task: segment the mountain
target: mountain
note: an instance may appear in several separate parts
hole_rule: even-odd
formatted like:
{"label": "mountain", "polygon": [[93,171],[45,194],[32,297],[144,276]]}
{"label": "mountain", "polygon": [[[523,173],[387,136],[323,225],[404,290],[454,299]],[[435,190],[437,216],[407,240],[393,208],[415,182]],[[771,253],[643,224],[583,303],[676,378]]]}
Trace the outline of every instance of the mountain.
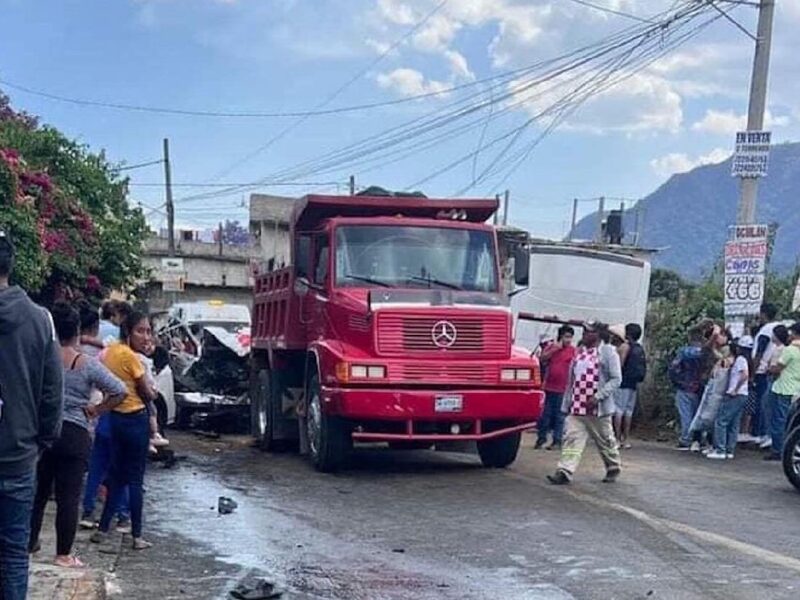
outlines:
{"label": "mountain", "polygon": [[[731,159],[720,164],[703,166],[686,173],[674,175],[655,191],[640,201],[642,237],[639,244],[646,247],[663,249],[654,257],[653,265],[673,270],[688,278],[695,279],[711,271],[715,261],[720,257],[727,234],[728,226],[735,223],[739,191],[738,179],[731,177]],[[774,250],[769,269],[774,272],[787,273],[795,269],[800,253],[800,143],[788,143],[774,146],[771,151],[768,176],[760,180],[757,204],[757,223],[778,223]],[[574,239],[592,239],[597,231],[597,212],[579,221],[572,233]],[[624,216],[624,229],[631,234],[635,229],[635,209],[629,209]]]}

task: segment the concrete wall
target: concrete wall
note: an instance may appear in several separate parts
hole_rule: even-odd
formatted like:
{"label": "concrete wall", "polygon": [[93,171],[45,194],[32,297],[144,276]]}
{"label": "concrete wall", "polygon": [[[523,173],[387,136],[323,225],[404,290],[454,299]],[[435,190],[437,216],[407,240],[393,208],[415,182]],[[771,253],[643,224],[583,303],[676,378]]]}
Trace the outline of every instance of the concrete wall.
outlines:
{"label": "concrete wall", "polygon": [[257,247],[223,246],[221,250],[218,244],[190,241],[176,241],[176,257],[184,259],[184,292],[162,292],[162,258],[168,257],[168,242],[165,238],[151,237],[145,243],[143,262],[151,273],[150,281],[143,283],[140,293],[150,306],[151,310],[167,309],[173,302],[217,299],[230,303],[251,305],[251,261],[260,252]]}

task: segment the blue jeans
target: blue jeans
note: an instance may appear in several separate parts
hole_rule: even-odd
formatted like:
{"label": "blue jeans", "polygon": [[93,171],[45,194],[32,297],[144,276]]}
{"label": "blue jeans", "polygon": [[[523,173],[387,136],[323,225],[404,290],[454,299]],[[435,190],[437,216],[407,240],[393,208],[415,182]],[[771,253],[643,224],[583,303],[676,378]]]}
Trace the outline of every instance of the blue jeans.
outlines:
{"label": "blue jeans", "polygon": [[781,456],[784,442],[786,424],[789,412],[792,402],[792,397],[771,392],[769,394],[771,420],[770,427],[772,442],[772,454]]}
{"label": "blue jeans", "polygon": [[768,406],[771,383],[771,377],[767,374],[756,374],[753,381],[755,388],[755,411],[752,417],[750,433],[754,436],[759,437],[765,436],[768,432],[770,427],[771,419]]}
{"label": "blue jeans", "polygon": [[36,477],[34,470],[23,475],[0,477],[0,600],[25,600],[27,595],[29,562],[28,547]]}
{"label": "blue jeans", "polygon": [[[111,461],[111,440],[110,435],[97,434],[93,445],[83,502],[83,515],[88,516],[94,513],[99,486],[107,480]],[[117,517],[122,520],[129,520],[129,502],[127,486],[123,492],[121,503],[117,510]],[[111,498],[107,489],[107,500]]]}
{"label": "blue jeans", "polygon": [[731,396],[726,394],[722,401],[715,423],[714,444],[715,450],[719,453],[724,453],[733,455],[735,451],[741,422],[742,415],[748,396],[744,395]]}
{"label": "blue jeans", "polygon": [[681,427],[680,440],[680,444],[687,447],[691,442],[691,437],[690,426],[700,403],[700,399],[699,394],[685,391],[680,389],[676,391],[675,401],[675,405],[679,415]]}
{"label": "blue jeans", "polygon": [[100,531],[108,532],[116,508],[120,505],[127,485],[128,490],[132,532],[133,538],[141,537],[143,505],[143,483],[148,451],[150,434],[148,413],[144,411],[134,414],[111,413],[111,450],[110,487],[100,522]]}
{"label": "blue jeans", "polygon": [[561,444],[562,440],[565,416],[561,411],[561,406],[563,398],[563,394],[547,391],[545,394],[545,400],[544,409],[537,425],[537,445],[545,444],[548,432],[552,432],[552,441],[556,444]]}

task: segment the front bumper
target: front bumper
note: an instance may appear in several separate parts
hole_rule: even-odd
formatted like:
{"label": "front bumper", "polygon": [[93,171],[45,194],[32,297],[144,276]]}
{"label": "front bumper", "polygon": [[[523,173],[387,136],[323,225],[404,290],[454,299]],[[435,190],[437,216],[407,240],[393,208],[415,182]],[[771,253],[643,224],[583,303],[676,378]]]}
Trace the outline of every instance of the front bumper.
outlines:
{"label": "front bumper", "polygon": [[[323,407],[326,412],[346,419],[354,423],[353,439],[357,441],[477,441],[499,437],[532,428],[541,415],[545,393],[531,389],[455,389],[451,390],[419,389],[322,388]],[[454,412],[436,412],[436,398],[459,396],[462,400],[462,409]]]}

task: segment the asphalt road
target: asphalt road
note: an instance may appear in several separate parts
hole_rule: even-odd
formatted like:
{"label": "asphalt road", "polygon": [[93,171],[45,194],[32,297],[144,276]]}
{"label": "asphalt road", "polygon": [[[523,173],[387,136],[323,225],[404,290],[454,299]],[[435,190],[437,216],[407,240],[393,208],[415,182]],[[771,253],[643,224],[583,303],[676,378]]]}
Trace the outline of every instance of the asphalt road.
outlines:
{"label": "asphalt road", "polygon": [[[591,447],[573,485],[554,488],[543,479],[558,459],[553,453],[524,448],[520,459],[508,470],[484,470],[473,456],[427,452],[402,452],[372,449],[357,454],[350,469],[337,475],[315,474],[298,455],[266,455],[250,447],[246,438],[227,437],[217,441],[172,434],[173,447],[187,458],[171,469],[152,468],[148,475],[146,535],[157,545],[146,553],[125,552],[115,564],[109,590],[126,598],[224,598],[237,583],[256,577],[275,582],[285,590],[284,598],[372,599],[674,599],[797,599],[800,595],[800,496],[785,480],[778,463],[763,463],[755,453],[740,452],[736,460],[719,463],[645,442],[624,454],[624,474],[616,484],[601,484],[602,467]],[[240,506],[232,515],[218,515],[216,507],[218,496],[232,497]]]}

